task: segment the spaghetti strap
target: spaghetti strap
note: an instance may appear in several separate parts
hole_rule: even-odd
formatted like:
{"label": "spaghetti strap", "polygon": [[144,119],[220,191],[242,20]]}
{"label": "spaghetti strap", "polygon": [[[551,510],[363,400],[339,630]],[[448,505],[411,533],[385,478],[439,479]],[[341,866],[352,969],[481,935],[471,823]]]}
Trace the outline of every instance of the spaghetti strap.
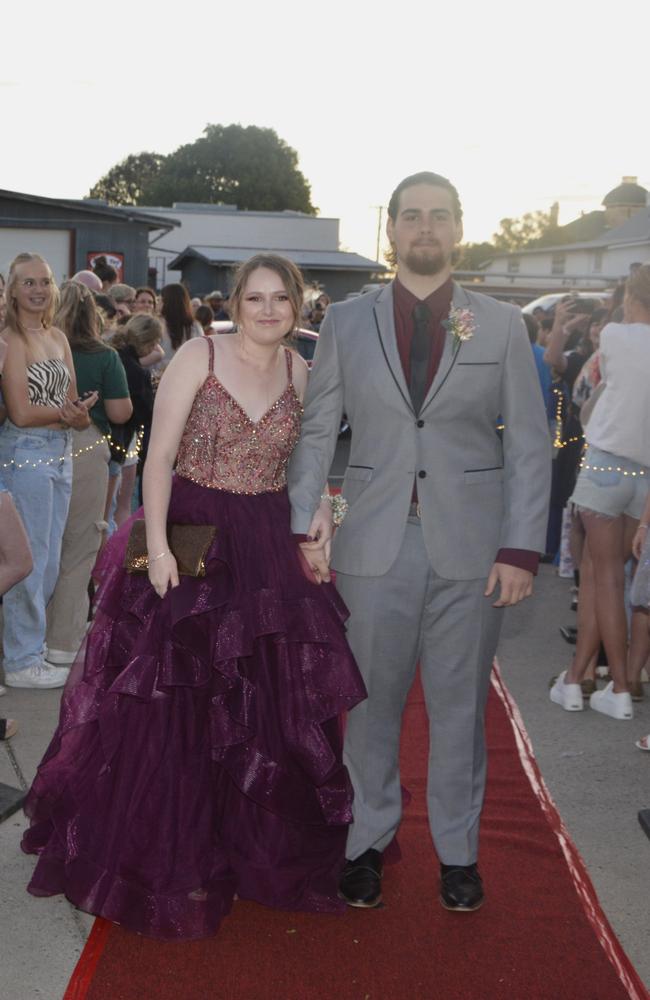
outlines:
{"label": "spaghetti strap", "polygon": [[214,345],[211,336],[208,336],[206,339],[208,344],[209,352],[209,373],[214,374]]}
{"label": "spaghetti strap", "polygon": [[292,354],[291,349],[285,348],[285,356],[287,367],[288,381],[290,385],[292,382]]}

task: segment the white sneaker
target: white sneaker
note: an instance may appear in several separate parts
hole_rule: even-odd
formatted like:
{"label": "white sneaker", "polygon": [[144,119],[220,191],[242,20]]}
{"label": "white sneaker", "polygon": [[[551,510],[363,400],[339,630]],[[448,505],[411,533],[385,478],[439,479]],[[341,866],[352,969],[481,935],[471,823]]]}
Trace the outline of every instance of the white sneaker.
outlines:
{"label": "white sneaker", "polygon": [[633,717],[633,709],[631,696],[629,692],[624,692],[614,693],[613,688],[613,681],[610,681],[604,689],[594,692],[590,697],[590,707],[595,710],[618,720],[631,720]]}
{"label": "white sneaker", "polygon": [[47,647],[46,662],[56,665],[70,666],[75,660],[77,653],[70,651],[57,650]]}
{"label": "white sneaker", "polygon": [[565,670],[560,673],[550,689],[549,694],[551,701],[561,706],[567,711],[582,711],[584,706],[581,685],[574,683],[565,683],[564,681],[567,671]]}
{"label": "white sneaker", "polygon": [[6,672],[5,679],[7,686],[12,688],[47,689],[59,688],[65,685],[70,668],[51,666],[45,660],[19,671]]}

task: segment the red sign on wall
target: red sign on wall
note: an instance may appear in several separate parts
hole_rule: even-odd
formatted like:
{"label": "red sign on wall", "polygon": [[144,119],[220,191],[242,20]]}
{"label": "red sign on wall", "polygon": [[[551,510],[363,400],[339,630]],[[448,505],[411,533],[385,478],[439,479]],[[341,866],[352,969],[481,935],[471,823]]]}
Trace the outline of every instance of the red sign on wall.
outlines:
{"label": "red sign on wall", "polygon": [[123,282],[124,268],[124,254],[117,252],[102,250],[87,253],[87,266],[92,270],[94,262],[97,258],[102,256],[106,258],[107,263],[117,271],[118,279],[119,284]]}

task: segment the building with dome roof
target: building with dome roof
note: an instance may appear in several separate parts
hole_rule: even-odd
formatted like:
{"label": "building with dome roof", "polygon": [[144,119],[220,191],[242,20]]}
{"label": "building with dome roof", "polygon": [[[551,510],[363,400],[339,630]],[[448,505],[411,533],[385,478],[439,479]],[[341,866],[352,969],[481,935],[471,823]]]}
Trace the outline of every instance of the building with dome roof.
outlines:
{"label": "building with dome roof", "polygon": [[553,232],[553,245],[542,245],[512,252],[497,252],[479,270],[472,272],[458,271],[455,276],[463,285],[500,297],[525,302],[545,292],[580,290],[604,291],[629,275],[631,265],[650,262],[650,198],[648,190],[639,184],[636,176],[624,176],[621,183],[606,194],[602,203],[604,209],[585,214]]}
{"label": "building with dome roof", "polygon": [[620,185],[610,191],[604,198],[602,203],[605,207],[605,228],[610,229],[623,224],[633,215],[645,208],[648,203],[648,191],[637,183],[637,176],[624,176]]}

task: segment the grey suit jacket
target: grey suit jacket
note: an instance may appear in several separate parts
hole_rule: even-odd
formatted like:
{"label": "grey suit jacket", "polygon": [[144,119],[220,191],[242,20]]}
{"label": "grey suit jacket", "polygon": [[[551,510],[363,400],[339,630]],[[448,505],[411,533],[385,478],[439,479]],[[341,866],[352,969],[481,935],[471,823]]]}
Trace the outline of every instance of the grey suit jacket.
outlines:
{"label": "grey suit jacket", "polygon": [[[397,346],[394,319],[392,286],[331,306],[321,326],[318,345],[306,395],[302,434],[289,465],[289,485],[293,531],[305,534],[324,488],[336,446],[341,414],[346,413],[352,429],[350,458],[341,490],[351,508],[334,538],[332,567],[345,574],[376,576],[386,574],[398,554],[405,531],[415,476],[420,504],[424,542],[433,569],[444,578],[456,580],[486,578],[500,547],[544,551],[550,486],[551,454],[546,416],[531,348],[519,309],[454,285],[453,306],[472,310],[476,327],[473,338],[455,346],[448,332],[439,369],[418,416],[414,413]],[[501,437],[496,429],[499,423],[506,425]]]}

